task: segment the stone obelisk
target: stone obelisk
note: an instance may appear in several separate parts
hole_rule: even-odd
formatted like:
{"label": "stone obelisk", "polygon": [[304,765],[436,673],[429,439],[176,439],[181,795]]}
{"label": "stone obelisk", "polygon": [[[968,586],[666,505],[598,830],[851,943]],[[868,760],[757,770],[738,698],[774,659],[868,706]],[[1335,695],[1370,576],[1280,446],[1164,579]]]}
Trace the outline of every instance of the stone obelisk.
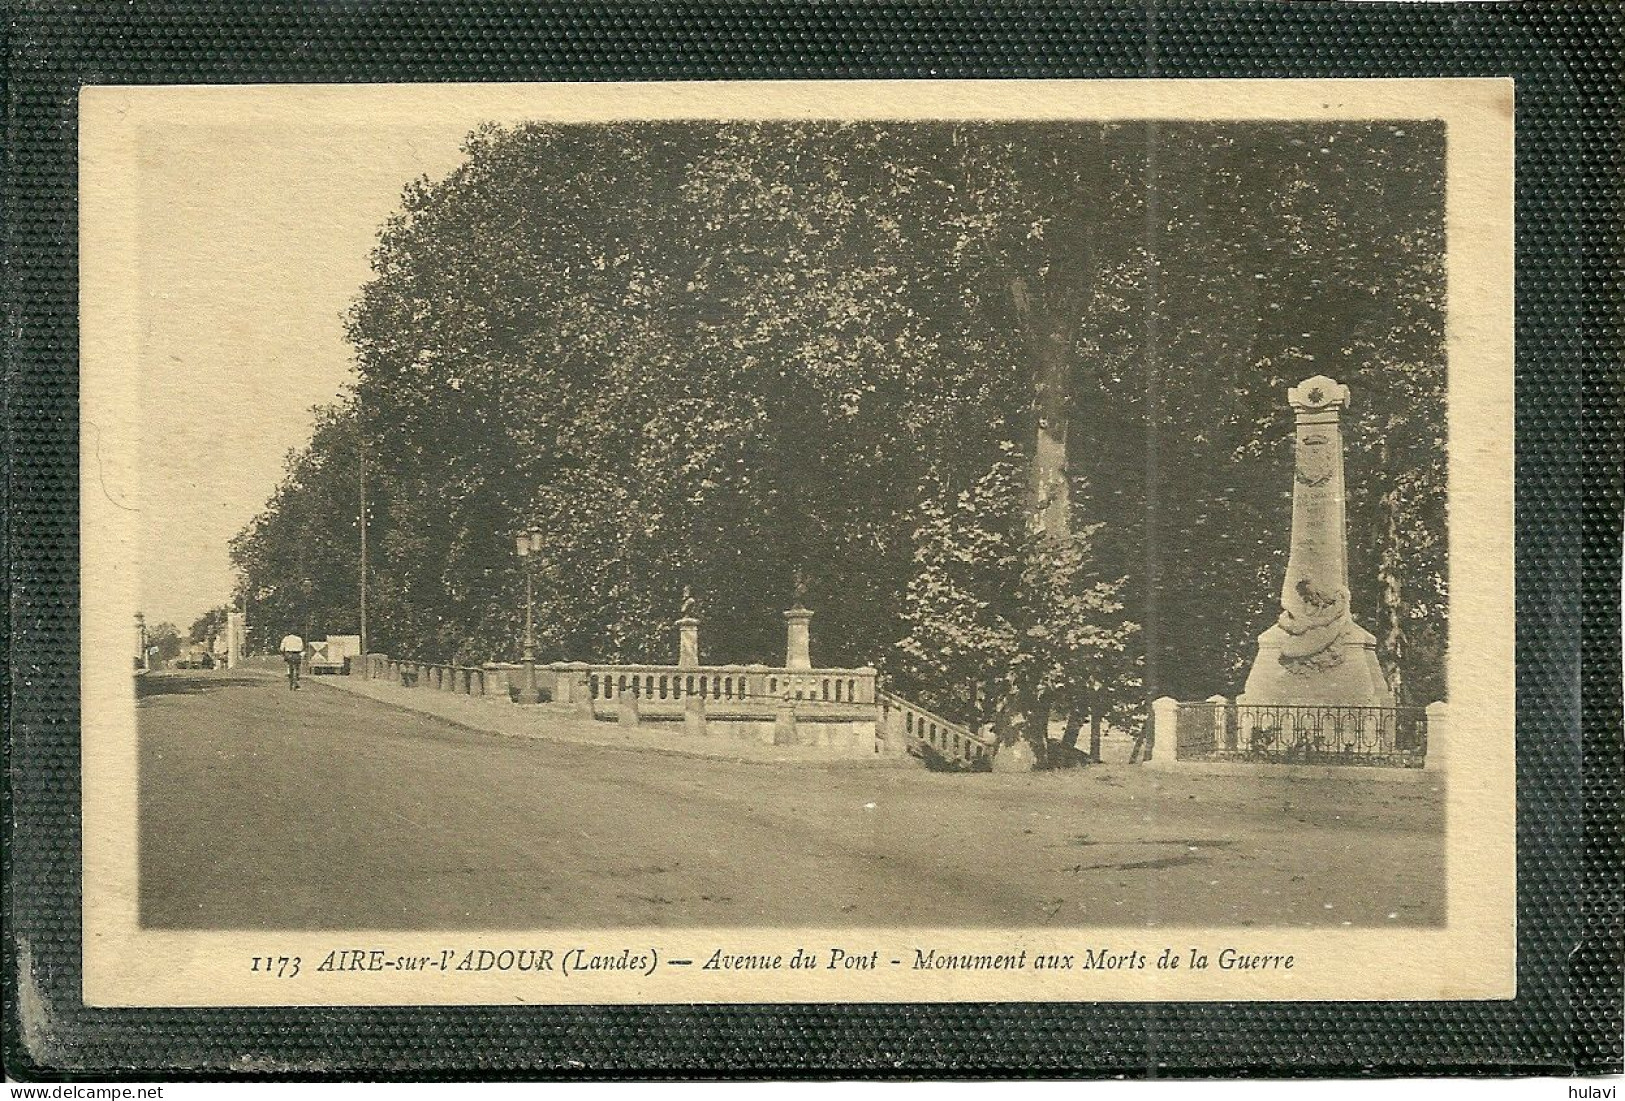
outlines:
{"label": "stone obelisk", "polygon": [[1295,414],[1295,467],[1290,554],[1277,622],[1259,637],[1257,655],[1238,703],[1343,706],[1393,706],[1393,698],[1378,663],[1374,636],[1355,622],[1351,616],[1346,547],[1346,498],[1340,418],[1350,403],[1348,387],[1318,375],[1288,390],[1288,400]]}

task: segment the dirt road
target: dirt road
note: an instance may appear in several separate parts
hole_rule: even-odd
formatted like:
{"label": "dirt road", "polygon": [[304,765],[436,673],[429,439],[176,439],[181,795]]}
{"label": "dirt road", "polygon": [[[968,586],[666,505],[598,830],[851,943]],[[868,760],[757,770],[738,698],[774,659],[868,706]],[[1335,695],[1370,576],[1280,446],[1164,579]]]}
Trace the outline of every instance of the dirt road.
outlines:
{"label": "dirt road", "polygon": [[763,765],[482,734],[314,684],[296,693],[271,677],[201,672],[149,675],[140,701],[142,922],[164,928],[392,929],[662,926],[1411,925],[1443,921],[1443,795],[1435,786],[1361,780],[1175,776],[1125,765],[1027,776],[928,773],[906,765]]}

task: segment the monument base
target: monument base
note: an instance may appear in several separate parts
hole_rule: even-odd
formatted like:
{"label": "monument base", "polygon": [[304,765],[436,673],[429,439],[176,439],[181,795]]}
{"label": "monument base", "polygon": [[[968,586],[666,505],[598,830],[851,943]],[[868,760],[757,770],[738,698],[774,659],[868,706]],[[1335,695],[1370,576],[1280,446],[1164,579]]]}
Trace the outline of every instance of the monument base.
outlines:
{"label": "monument base", "polygon": [[1283,659],[1283,651],[1291,647],[1295,639],[1276,623],[1259,637],[1257,656],[1237,703],[1243,705],[1283,705],[1369,707],[1392,707],[1395,703],[1377,658],[1375,637],[1350,620],[1333,643],[1307,659]]}

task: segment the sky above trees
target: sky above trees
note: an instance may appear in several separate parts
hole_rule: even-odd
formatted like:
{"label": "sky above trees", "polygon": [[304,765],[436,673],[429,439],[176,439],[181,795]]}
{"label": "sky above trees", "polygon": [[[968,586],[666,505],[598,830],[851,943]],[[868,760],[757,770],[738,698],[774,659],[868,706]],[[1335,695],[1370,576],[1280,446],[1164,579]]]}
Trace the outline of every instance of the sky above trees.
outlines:
{"label": "sky above trees", "polygon": [[263,506],[282,476],[284,455],[308,443],[315,419],[311,407],[331,402],[349,381],[354,357],[344,333],[344,315],[369,273],[368,256],[380,224],[399,204],[403,182],[422,174],[445,175],[461,160],[460,144],[480,115],[427,116],[387,127],[347,125],[332,118],[272,119],[244,110],[234,122],[203,126],[156,125],[143,128],[139,174],[128,182],[136,202],[144,341],[139,350],[142,399],[141,508],[141,601],[150,621],[165,619],[184,624],[229,598],[234,582],[226,542]]}

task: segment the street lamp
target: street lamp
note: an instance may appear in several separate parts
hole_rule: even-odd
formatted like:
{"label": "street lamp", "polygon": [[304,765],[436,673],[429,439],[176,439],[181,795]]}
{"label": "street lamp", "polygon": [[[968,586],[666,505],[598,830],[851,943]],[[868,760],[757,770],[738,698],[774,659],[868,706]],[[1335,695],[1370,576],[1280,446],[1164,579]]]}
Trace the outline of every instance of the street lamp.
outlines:
{"label": "street lamp", "polygon": [[525,629],[523,659],[525,675],[518,702],[522,704],[538,704],[540,700],[540,691],[537,683],[535,659],[534,632],[533,560],[542,550],[542,531],[536,528],[531,528],[515,536],[516,553],[524,563],[526,587],[525,610]]}

